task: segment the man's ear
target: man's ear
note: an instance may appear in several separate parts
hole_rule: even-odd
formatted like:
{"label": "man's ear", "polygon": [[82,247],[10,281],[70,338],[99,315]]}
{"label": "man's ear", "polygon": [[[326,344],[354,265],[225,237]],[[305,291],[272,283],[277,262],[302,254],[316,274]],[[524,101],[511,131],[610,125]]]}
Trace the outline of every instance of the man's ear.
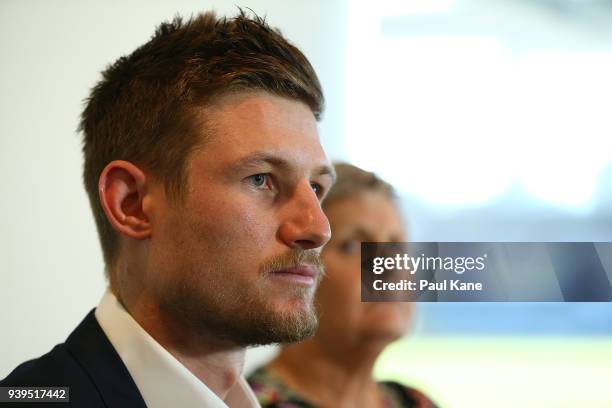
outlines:
{"label": "man's ear", "polygon": [[121,160],[116,160],[108,164],[102,172],[99,179],[98,189],[102,207],[109,221],[115,230],[128,237],[139,240],[146,239],[151,236],[151,224],[148,216],[145,212],[143,206],[143,200],[147,192],[147,176],[140,168],[129,162]]}

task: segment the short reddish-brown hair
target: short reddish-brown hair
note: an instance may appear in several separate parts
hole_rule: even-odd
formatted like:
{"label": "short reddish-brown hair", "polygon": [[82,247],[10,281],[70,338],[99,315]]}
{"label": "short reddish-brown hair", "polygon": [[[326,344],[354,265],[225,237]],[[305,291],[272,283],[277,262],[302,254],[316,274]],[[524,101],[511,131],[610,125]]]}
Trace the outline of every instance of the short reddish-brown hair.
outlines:
{"label": "short reddish-brown hair", "polygon": [[185,175],[185,164],[190,152],[201,142],[204,130],[197,119],[215,97],[235,91],[261,91],[301,101],[309,106],[318,121],[323,110],[324,100],[319,81],[311,65],[303,54],[286,40],[279,31],[270,27],[262,17],[247,15],[241,10],[234,18],[218,18],[211,12],[200,14],[187,20],[176,17],[173,21],[162,23],[150,40],[129,55],[120,58],[103,72],[102,78],[92,90],[82,114],[79,129],[83,133],[84,181],[96,222],[107,270],[114,264],[118,248],[118,236],[105,216],[98,194],[98,179],[105,166],[113,160],[127,160],[141,167],[154,176],[162,180],[170,197],[178,200],[184,195]]}

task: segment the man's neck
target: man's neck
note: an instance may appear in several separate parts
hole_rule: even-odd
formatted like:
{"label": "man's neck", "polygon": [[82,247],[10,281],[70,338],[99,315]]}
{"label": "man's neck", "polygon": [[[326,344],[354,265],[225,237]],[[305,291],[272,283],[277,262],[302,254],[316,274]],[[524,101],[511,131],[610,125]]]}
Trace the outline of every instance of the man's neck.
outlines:
{"label": "man's neck", "polygon": [[180,349],[161,343],[160,344],[164,347],[199,379],[224,401],[229,391],[236,383],[242,374],[244,362],[245,349],[243,348],[213,350],[213,347],[202,346],[199,353],[184,352]]}
{"label": "man's neck", "polygon": [[236,383],[242,374],[244,362],[245,348],[240,346],[216,339],[210,334],[189,326],[178,319],[169,316],[161,310],[154,300],[142,292],[137,299],[133,298],[126,302],[120,295],[115,294],[127,311],[142,328],[221,399],[225,399],[229,391]]}

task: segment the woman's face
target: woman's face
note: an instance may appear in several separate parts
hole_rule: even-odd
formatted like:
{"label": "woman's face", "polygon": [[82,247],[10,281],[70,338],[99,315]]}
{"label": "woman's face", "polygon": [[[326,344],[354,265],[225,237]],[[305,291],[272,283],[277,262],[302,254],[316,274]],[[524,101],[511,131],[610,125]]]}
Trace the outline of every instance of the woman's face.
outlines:
{"label": "woman's face", "polygon": [[324,248],[322,254],[326,274],[317,293],[317,305],[320,323],[317,335],[336,342],[342,338],[342,343],[369,341],[388,343],[402,336],[408,328],[412,308],[411,303],[365,303],[361,303],[360,260],[360,245],[361,241],[376,242],[403,242],[407,239],[400,213],[393,201],[381,192],[363,192],[355,196],[330,203],[324,210],[331,224],[332,238]]}

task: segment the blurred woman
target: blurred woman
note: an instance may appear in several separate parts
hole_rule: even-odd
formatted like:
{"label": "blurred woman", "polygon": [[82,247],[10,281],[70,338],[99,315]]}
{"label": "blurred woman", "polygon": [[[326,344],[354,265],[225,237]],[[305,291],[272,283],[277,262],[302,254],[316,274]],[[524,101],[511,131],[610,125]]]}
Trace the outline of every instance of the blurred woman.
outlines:
{"label": "blurred woman", "polygon": [[309,340],[283,347],[279,355],[267,365],[255,371],[248,379],[262,406],[267,407],[348,407],[388,408],[395,407],[433,407],[432,402],[419,391],[394,382],[376,382],[372,377],[373,366],[378,356],[388,344],[400,338],[408,329],[411,313],[411,303],[361,303],[360,298],[360,245],[361,241],[378,242],[406,242],[406,233],[391,186],[374,175],[349,164],[336,164],[338,178],[322,205],[331,225],[332,238],[322,251],[326,274],[317,292],[316,301],[319,318],[319,327],[315,336]]}

